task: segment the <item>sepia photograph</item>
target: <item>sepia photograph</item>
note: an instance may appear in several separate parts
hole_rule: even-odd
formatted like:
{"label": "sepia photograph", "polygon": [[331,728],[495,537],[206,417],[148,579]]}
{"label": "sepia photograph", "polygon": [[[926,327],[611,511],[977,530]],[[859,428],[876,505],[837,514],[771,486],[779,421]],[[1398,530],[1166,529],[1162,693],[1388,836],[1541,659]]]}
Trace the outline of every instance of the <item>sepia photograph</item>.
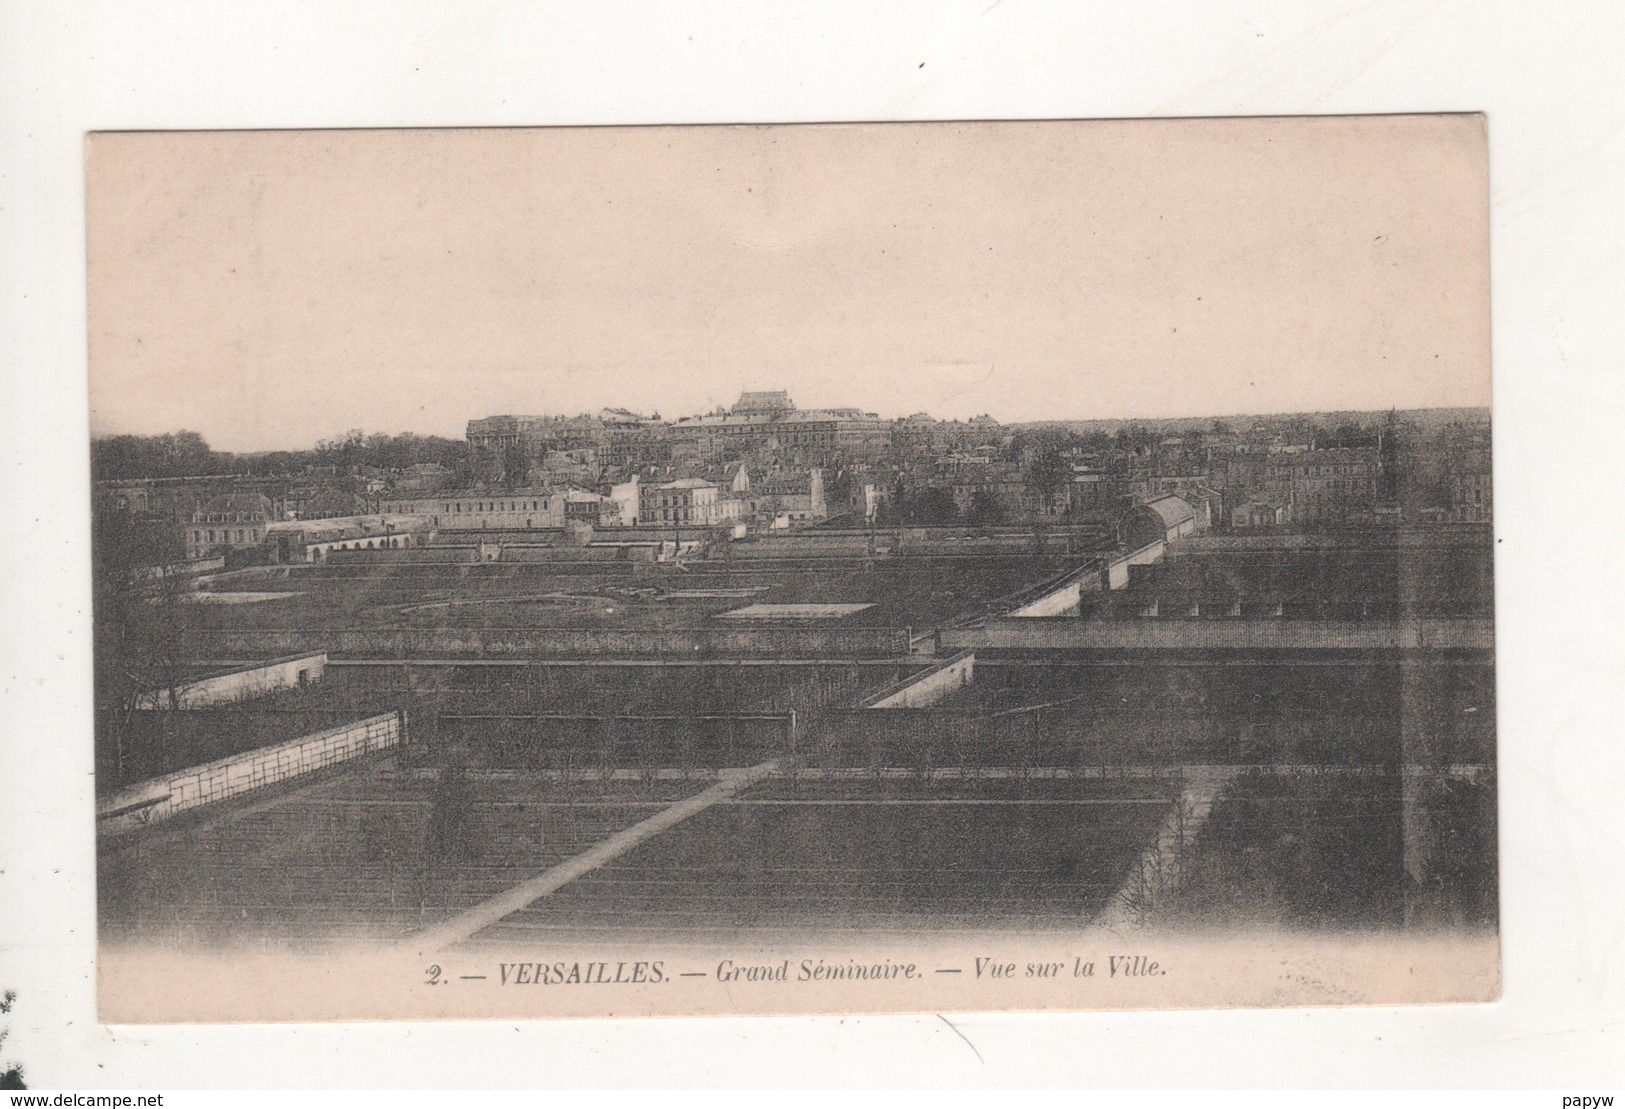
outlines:
{"label": "sepia photograph", "polygon": [[86,142],[98,1005],[103,1021],[135,1023],[1249,1008],[1489,1002],[1500,995],[1488,149],[1483,115],[1446,114],[1073,121],[93,133]]}

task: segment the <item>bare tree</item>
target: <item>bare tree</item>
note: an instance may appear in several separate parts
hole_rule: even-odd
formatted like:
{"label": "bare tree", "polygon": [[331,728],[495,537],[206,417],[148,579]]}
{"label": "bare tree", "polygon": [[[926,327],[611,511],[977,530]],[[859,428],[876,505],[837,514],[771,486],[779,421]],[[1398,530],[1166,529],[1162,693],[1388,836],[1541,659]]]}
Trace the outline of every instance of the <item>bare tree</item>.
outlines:
{"label": "bare tree", "polygon": [[93,598],[96,699],[98,714],[98,743],[110,758],[116,779],[123,782],[133,753],[129,747],[135,715],[143,706],[179,708],[188,666],[184,657],[185,597],[192,587],[185,569],[172,563],[156,566],[122,565],[119,552],[98,543]]}
{"label": "bare tree", "polygon": [[[20,1064],[13,1062],[9,1064],[0,1064],[4,1069],[0,1074],[0,1090],[18,1090],[27,1088]],[[9,1015],[16,998],[15,990],[6,990],[0,1000],[0,1015]],[[0,1027],[0,1048],[9,1037],[10,1030],[9,1026]]]}

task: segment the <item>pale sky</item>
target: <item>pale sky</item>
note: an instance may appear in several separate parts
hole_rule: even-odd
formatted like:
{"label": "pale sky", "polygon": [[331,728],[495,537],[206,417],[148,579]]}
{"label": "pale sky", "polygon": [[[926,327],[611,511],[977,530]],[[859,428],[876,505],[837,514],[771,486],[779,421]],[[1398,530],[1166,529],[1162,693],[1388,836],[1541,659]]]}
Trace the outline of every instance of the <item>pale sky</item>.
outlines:
{"label": "pale sky", "polygon": [[1016,421],[1480,405],[1490,403],[1486,145],[1479,116],[1053,123],[108,134],[91,138],[88,157],[92,433],[199,431],[219,450],[302,448],[350,428],[461,436],[468,419],[499,413],[577,413],[611,405],[676,417],[731,403],[742,389],[787,388],[798,404]]}

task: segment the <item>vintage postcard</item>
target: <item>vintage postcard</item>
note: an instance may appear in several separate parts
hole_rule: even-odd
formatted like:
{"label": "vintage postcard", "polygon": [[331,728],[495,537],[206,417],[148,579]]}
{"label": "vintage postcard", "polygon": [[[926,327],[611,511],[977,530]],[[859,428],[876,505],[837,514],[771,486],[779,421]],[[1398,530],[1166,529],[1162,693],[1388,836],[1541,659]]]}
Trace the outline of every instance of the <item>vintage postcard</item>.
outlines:
{"label": "vintage postcard", "polygon": [[93,134],[87,147],[100,998],[103,1020],[134,1023],[1428,1004],[1493,1001],[1499,990],[1487,161],[1481,115],[1176,120]]}

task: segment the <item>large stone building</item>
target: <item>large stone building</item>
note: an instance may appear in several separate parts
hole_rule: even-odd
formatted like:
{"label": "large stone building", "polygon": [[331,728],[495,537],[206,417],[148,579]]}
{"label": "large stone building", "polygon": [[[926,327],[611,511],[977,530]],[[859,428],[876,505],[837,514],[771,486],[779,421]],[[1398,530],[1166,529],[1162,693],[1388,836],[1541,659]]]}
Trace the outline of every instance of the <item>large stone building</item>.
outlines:
{"label": "large stone building", "polygon": [[865,413],[857,409],[830,409],[795,413],[781,420],[774,434],[783,445],[851,455],[865,455],[884,450],[892,444],[892,423],[872,413]]}
{"label": "large stone building", "polygon": [[1340,524],[1369,521],[1377,502],[1381,464],[1378,450],[1370,448],[1334,448],[1276,455],[1269,465],[1269,490],[1288,502],[1291,522],[1296,525]]}
{"label": "large stone building", "polygon": [[381,510],[386,514],[423,519],[431,528],[441,530],[524,530],[561,527],[565,517],[565,494],[548,489],[522,489],[506,493],[479,492],[449,493],[433,497],[398,498],[382,501]]}
{"label": "large stone building", "polygon": [[273,518],[281,518],[286,505],[290,482],[284,478],[259,478],[236,475],[209,475],[188,477],[113,479],[95,482],[95,499],[98,510],[123,513],[186,527],[214,499],[232,493],[257,493],[265,496],[272,505]]}
{"label": "large stone building", "polygon": [[433,532],[422,517],[387,514],[275,522],[266,527],[266,538],[271,558],[280,563],[324,562],[333,551],[392,550],[426,546]]}
{"label": "large stone building", "polygon": [[745,482],[744,498],[756,518],[774,528],[781,528],[824,520],[829,514],[823,469],[814,468],[802,475],[776,475],[754,483]]}
{"label": "large stone building", "polygon": [[744,393],[728,413],[679,419],[670,429],[673,441],[702,456],[736,453],[761,448],[807,452],[826,456],[874,454],[892,445],[893,422],[854,408],[798,410],[785,392],[780,392]]}
{"label": "large stone building", "polygon": [[468,421],[466,436],[472,453],[477,457],[500,460],[516,449],[528,458],[542,459],[553,453],[591,452],[597,462],[607,465],[637,464],[646,453],[656,461],[667,454],[665,424],[658,416],[643,415],[616,408],[606,408],[593,415],[573,416],[499,415]]}
{"label": "large stone building", "polygon": [[699,478],[685,478],[667,482],[640,486],[639,523],[646,526],[708,526],[729,522],[738,518],[741,506],[738,500],[723,497],[719,485]]}
{"label": "large stone building", "polygon": [[786,390],[775,391],[743,392],[730,411],[734,415],[754,416],[768,419],[781,418],[794,412],[796,409]]}
{"label": "large stone building", "polygon": [[502,415],[470,420],[466,437],[476,458],[508,462],[516,451],[522,458],[547,461],[568,454],[577,464],[623,470],[665,465],[677,456],[700,457],[735,455],[761,448],[798,451],[826,455],[864,455],[886,450],[892,443],[893,422],[854,408],[798,410],[785,391],[745,392],[728,412],[681,419],[673,422],[609,407],[594,415],[573,417]]}
{"label": "large stone building", "polygon": [[257,547],[264,541],[266,528],[274,521],[274,507],[270,499],[259,493],[230,493],[211,498],[194,513],[185,533],[186,558],[197,559],[226,550],[236,550]]}
{"label": "large stone building", "polygon": [[1487,523],[1493,520],[1493,493],[1491,455],[1488,446],[1454,453],[1447,463],[1451,517],[1458,522]]}

